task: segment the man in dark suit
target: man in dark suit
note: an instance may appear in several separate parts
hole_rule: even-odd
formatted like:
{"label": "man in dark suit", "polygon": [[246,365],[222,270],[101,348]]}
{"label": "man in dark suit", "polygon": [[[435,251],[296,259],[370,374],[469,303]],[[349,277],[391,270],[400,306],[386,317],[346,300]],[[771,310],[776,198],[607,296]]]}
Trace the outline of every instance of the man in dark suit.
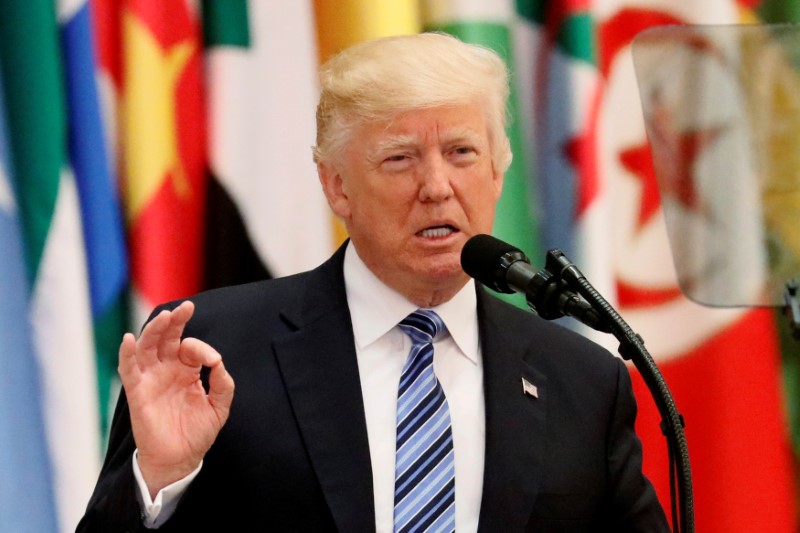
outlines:
{"label": "man in dark suit", "polygon": [[313,271],[281,279],[208,292],[156,311],[138,339],[128,333],[121,343],[119,368],[124,388],[114,420],[107,458],[79,531],[130,531],[143,526],[172,531],[228,531],[240,524],[265,531],[667,531],[666,517],[641,469],[641,446],[633,430],[636,410],[626,367],[608,352],[577,335],[498,301],[472,282],[460,268],[460,250],[471,235],[489,232],[511,154],[504,127],[508,82],[503,62],[492,52],[437,33],[375,40],[344,51],[322,67],[315,158],[328,203],[346,225],[351,238],[331,259]]}

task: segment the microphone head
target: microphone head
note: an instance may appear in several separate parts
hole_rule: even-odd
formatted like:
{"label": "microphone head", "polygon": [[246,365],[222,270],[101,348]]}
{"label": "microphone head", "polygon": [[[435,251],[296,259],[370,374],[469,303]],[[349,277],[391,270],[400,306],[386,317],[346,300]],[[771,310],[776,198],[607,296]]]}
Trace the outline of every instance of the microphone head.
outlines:
{"label": "microphone head", "polygon": [[505,242],[486,234],[479,234],[472,237],[465,243],[461,255],[461,267],[467,274],[488,287],[498,292],[507,293],[516,292],[509,285],[507,281],[508,268],[517,261],[530,262],[521,250]]}

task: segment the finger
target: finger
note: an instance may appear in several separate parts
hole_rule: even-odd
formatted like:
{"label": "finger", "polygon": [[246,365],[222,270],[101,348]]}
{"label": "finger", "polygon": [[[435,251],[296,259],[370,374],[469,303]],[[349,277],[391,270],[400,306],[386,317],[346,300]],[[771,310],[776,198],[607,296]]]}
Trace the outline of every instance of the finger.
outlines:
{"label": "finger", "polygon": [[159,341],[158,354],[159,360],[163,361],[174,360],[178,355],[182,336],[186,325],[192,316],[194,311],[194,306],[193,302],[187,300],[183,302],[171,312],[170,318],[167,326]]}
{"label": "finger", "polygon": [[211,367],[209,377],[209,387],[208,398],[209,402],[215,411],[220,422],[220,425],[224,424],[227,420],[232,402],[235,386],[233,378],[227,371],[221,358],[220,358],[217,364]]}
{"label": "finger", "polygon": [[141,369],[154,364],[158,362],[158,353],[160,341],[170,322],[171,312],[167,310],[163,310],[145,325],[139,338],[136,343],[136,349],[137,361]]}
{"label": "finger", "polygon": [[135,386],[141,378],[141,374],[136,357],[136,339],[132,333],[125,333],[119,348],[118,371],[121,380],[124,387]]}
{"label": "finger", "polygon": [[215,349],[208,344],[198,339],[189,337],[182,340],[178,355],[179,360],[185,365],[195,368],[203,366],[212,367],[219,363],[221,356]]}

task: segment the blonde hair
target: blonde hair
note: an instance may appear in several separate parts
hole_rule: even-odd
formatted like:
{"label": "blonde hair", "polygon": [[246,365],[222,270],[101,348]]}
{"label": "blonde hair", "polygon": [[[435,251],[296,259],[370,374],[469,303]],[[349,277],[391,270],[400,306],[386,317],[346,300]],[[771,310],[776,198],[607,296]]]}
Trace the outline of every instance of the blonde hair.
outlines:
{"label": "blonde hair", "polygon": [[505,63],[495,52],[481,46],[465,43],[445,33],[433,33],[388,37],[360,43],[344,50],[320,67],[321,94],[316,114],[317,136],[313,153],[315,162],[328,161],[340,155],[354,127],[369,122],[389,119],[400,112],[477,102],[485,108],[494,168],[505,173],[512,157],[506,130],[506,108],[509,92],[508,72]]}

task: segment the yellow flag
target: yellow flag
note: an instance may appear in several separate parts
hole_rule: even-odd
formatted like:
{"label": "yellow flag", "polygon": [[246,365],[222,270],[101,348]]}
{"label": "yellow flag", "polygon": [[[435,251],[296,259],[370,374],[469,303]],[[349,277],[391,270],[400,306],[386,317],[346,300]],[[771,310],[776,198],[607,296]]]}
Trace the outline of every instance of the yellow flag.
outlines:
{"label": "yellow flag", "polygon": [[320,63],[342,49],[359,42],[384,36],[416,33],[421,30],[421,20],[419,2],[414,0],[314,0]]}

